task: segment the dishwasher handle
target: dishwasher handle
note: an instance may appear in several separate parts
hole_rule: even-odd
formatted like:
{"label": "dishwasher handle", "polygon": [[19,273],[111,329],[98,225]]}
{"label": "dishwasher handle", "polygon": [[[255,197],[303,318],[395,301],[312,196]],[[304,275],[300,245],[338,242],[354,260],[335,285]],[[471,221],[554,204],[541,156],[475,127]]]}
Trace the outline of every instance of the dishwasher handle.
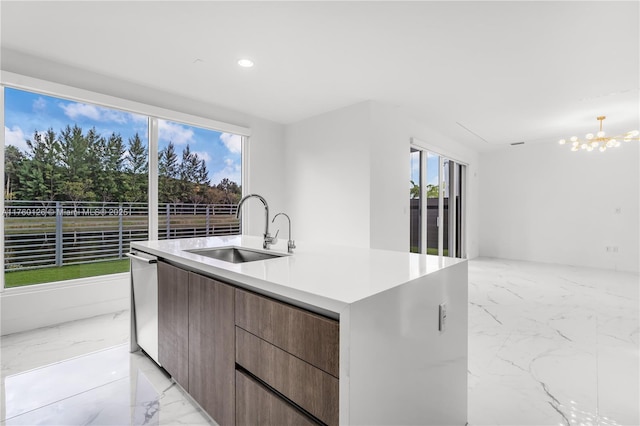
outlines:
{"label": "dishwasher handle", "polygon": [[126,253],[126,256],[132,259],[133,259],[149,264],[155,264],[158,262],[157,258],[147,258],[139,256],[138,256],[134,253]]}

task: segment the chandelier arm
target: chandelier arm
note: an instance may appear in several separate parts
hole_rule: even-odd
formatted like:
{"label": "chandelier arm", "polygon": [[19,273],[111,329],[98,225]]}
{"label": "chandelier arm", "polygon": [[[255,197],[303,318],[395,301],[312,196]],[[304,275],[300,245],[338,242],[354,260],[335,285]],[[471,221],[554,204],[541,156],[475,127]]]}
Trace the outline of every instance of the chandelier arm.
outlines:
{"label": "chandelier arm", "polygon": [[583,150],[592,151],[597,148],[599,151],[603,152],[610,148],[615,148],[621,146],[621,141],[629,142],[630,141],[640,141],[640,137],[637,130],[631,131],[623,134],[606,136],[603,130],[603,121],[607,116],[599,116],[595,118],[599,121],[599,130],[596,135],[590,133],[586,135],[584,139],[577,136],[570,137],[569,140],[564,139],[558,140],[561,145],[569,143],[572,145],[571,151],[578,151]]}
{"label": "chandelier arm", "polygon": [[609,136],[606,138],[613,139],[619,139],[636,140],[640,140],[640,137],[634,136],[629,136],[626,134],[619,134],[621,135]]}

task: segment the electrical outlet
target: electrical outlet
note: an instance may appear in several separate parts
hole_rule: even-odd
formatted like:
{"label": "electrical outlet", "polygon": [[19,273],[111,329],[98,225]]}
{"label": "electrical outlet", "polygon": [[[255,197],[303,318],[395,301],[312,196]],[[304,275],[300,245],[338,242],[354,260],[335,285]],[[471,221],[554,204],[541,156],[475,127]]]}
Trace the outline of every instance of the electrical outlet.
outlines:
{"label": "electrical outlet", "polygon": [[445,303],[443,303],[439,305],[439,331],[443,332],[444,331],[445,331],[447,319],[447,307]]}
{"label": "electrical outlet", "polygon": [[616,209],[615,207],[614,213],[617,214],[621,214],[622,212],[622,211],[621,207],[617,207]]}
{"label": "electrical outlet", "polygon": [[613,253],[618,253],[619,251],[619,250],[618,246],[613,246],[612,249]]}

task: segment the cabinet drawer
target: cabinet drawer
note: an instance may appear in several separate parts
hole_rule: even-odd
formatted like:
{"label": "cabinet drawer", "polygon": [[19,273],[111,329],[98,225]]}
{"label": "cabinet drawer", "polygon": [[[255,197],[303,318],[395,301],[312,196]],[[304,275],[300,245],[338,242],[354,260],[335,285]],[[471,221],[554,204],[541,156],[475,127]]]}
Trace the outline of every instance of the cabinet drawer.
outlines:
{"label": "cabinet drawer", "polygon": [[306,426],[317,425],[317,424],[290,404],[250,377],[239,371],[236,371],[236,426],[243,426],[269,425],[280,426],[294,425]]}
{"label": "cabinet drawer", "polygon": [[339,382],[337,378],[296,357],[236,326],[236,362],[247,370],[321,421],[329,425],[338,425],[339,389]]}
{"label": "cabinet drawer", "polygon": [[236,325],[332,375],[337,378],[339,374],[339,322],[309,312],[302,309],[255,294],[237,288],[236,293]]}

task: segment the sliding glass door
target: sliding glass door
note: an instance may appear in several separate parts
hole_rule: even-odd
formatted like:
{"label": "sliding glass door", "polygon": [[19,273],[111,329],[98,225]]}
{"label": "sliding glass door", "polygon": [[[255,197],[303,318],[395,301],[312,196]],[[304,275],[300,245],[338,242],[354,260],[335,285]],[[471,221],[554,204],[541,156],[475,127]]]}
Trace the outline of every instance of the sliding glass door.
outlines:
{"label": "sliding glass door", "polygon": [[439,226],[441,215],[440,210],[444,205],[440,190],[441,186],[441,177],[440,167],[441,157],[437,154],[426,151],[426,184],[424,192],[426,200],[426,254],[430,254],[435,255],[442,254],[440,249],[442,240],[440,233],[443,228]]}
{"label": "sliding glass door", "polygon": [[410,157],[411,170],[410,189],[410,251],[416,253],[422,253],[422,242],[421,233],[423,228],[421,225],[421,211],[422,193],[421,189],[422,185],[421,178],[422,174],[421,170],[422,152],[411,148]]}
{"label": "sliding glass door", "polygon": [[465,186],[466,176],[466,165],[436,153],[421,149],[416,147],[412,147],[410,153],[411,174],[410,187],[410,252],[462,258],[466,257],[464,235],[465,226],[464,213]]}
{"label": "sliding glass door", "polygon": [[443,158],[442,186],[443,190],[442,229],[442,235],[441,239],[443,246],[443,255],[448,256],[462,258],[466,257],[464,250],[464,240],[463,187],[463,183],[466,178],[466,165],[458,163],[448,158]]}

